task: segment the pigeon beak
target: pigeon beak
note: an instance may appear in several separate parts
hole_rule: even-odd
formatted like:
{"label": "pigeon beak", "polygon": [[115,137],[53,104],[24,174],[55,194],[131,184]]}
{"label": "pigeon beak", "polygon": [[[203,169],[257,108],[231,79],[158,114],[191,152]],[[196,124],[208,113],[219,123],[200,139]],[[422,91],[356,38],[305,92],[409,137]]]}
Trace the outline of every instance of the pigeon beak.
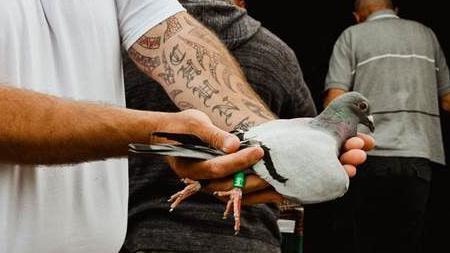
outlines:
{"label": "pigeon beak", "polygon": [[367,118],[367,121],[365,125],[369,128],[369,130],[373,133],[375,129],[373,116],[371,115],[370,114]]}

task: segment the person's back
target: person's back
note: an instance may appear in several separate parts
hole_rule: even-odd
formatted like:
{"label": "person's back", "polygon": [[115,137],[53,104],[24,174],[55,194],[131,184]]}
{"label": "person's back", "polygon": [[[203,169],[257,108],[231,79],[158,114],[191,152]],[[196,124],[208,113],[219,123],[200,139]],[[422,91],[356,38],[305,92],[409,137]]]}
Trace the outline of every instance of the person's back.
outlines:
{"label": "person's back", "polygon": [[420,23],[403,19],[397,16],[390,0],[355,0],[355,14],[358,24],[346,29],[336,42],[331,59],[325,87],[326,92],[325,105],[338,96],[350,90],[359,91],[370,100],[376,128],[374,135],[378,145],[368,154],[367,162],[361,166],[360,172],[353,180],[346,198],[354,211],[353,220],[346,223],[354,225],[355,249],[359,252],[416,252],[420,251],[426,208],[429,197],[432,168],[437,164],[445,164],[445,158],[440,127],[439,99],[442,98],[442,107],[447,110],[450,97],[450,83],[448,67],[443,53],[433,31]]}
{"label": "person's back", "polygon": [[[336,44],[338,48],[345,39],[345,44],[350,46],[349,50],[353,56],[351,67],[353,90],[362,92],[371,102],[371,108],[376,119],[377,129],[374,135],[378,145],[369,154],[373,155],[426,157],[435,162],[443,164],[445,159],[442,145],[439,119],[438,88],[438,82],[436,72],[443,72],[442,76],[448,74],[448,68],[438,69],[437,61],[442,61],[443,56],[438,43],[432,31],[420,23],[399,18],[390,9],[373,13],[366,22],[351,27],[346,30]],[[329,75],[327,82],[336,82],[336,79],[331,80]],[[330,64],[330,69],[335,65]]]}

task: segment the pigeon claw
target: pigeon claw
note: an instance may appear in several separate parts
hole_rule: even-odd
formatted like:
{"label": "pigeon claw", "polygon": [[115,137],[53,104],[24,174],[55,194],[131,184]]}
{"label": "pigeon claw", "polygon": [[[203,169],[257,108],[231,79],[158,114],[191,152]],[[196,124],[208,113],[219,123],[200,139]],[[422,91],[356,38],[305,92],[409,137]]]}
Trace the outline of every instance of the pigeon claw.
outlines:
{"label": "pigeon claw", "polygon": [[242,192],[241,188],[236,187],[229,191],[223,191],[215,192],[214,194],[219,197],[228,197],[229,199],[227,203],[226,208],[223,215],[223,219],[226,219],[231,212],[233,212],[234,216],[235,226],[234,224],[235,235],[239,234],[240,228],[241,207],[242,197]]}
{"label": "pigeon claw", "polygon": [[185,178],[181,180],[181,181],[186,184],[186,187],[182,190],[174,194],[169,198],[168,202],[173,202],[171,203],[169,212],[172,212],[174,209],[176,207],[184,200],[197,192],[201,189],[201,185],[199,181],[192,180],[188,178]]}

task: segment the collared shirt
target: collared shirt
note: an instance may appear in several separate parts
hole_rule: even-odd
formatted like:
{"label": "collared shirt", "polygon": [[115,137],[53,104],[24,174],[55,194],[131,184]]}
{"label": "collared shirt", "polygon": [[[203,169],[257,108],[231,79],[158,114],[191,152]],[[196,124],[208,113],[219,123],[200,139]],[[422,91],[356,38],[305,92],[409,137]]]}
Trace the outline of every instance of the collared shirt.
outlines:
{"label": "collared shirt", "polygon": [[336,88],[359,91],[371,101],[371,110],[374,115],[376,130],[374,134],[377,145],[369,154],[379,156],[424,157],[438,163],[444,164],[445,160],[441,134],[438,97],[450,91],[449,73],[445,58],[438,41],[432,30],[425,26],[416,22],[399,18],[392,10],[383,10],[374,13],[367,18],[366,22],[350,27],[343,32],[335,44],[329,67],[325,89]]}

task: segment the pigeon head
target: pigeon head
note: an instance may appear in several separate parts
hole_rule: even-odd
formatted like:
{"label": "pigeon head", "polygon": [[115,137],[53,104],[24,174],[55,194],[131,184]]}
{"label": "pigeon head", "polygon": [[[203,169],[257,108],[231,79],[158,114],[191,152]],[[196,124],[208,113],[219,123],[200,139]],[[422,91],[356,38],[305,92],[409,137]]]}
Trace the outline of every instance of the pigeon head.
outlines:
{"label": "pigeon head", "polygon": [[370,114],[370,108],[369,101],[361,94],[357,92],[348,92],[337,98],[325,108],[325,110],[313,120],[312,124],[318,126],[322,127],[340,138],[341,141],[345,140],[356,135],[358,124],[362,124],[368,127],[371,132],[375,130],[372,116]]}
{"label": "pigeon head", "polygon": [[344,94],[333,101],[329,106],[337,113],[341,113],[345,115],[351,116],[355,116],[359,119],[359,123],[364,125],[369,128],[372,133],[375,129],[372,115],[370,113],[370,107],[368,99],[358,92],[352,91],[354,92],[349,92]]}

